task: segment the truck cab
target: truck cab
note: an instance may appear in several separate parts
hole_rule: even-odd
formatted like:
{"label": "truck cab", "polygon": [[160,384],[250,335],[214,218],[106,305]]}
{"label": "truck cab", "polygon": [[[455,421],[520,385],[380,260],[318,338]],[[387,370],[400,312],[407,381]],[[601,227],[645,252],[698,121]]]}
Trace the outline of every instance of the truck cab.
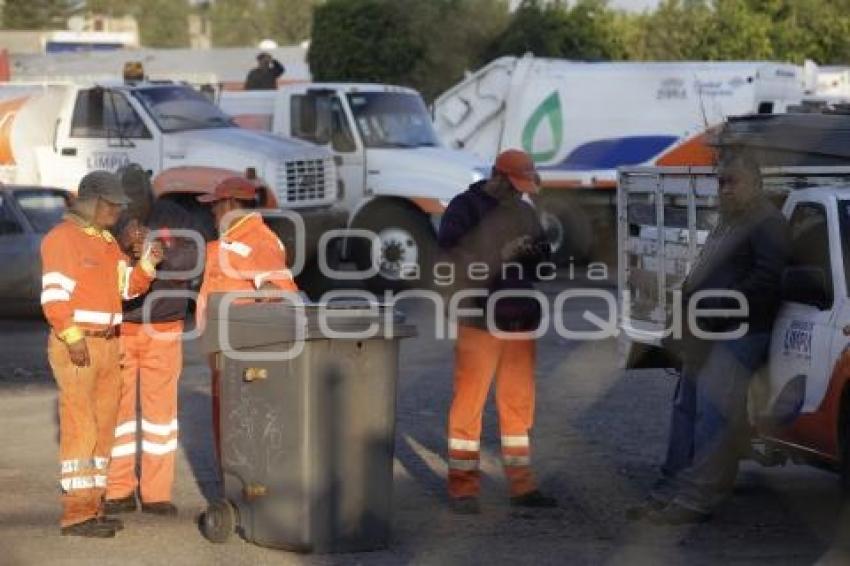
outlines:
{"label": "truck cab", "polygon": [[[344,220],[341,211],[334,207],[338,200],[335,166],[330,152],[315,145],[240,128],[203,94],[182,83],[141,81],[94,84],[9,84],[0,86],[0,103],[8,100],[2,136],[8,155],[0,159],[0,171],[12,182],[63,187],[73,191],[84,174],[95,169],[115,170],[128,163],[137,163],[155,178],[167,173],[171,181],[159,197],[176,198],[188,206],[194,206],[193,194],[211,189],[197,185],[199,171],[215,168],[228,174],[239,175],[251,170],[267,189],[266,205],[297,212],[305,222],[309,237],[314,243],[318,234],[310,226],[341,227]],[[314,249],[308,242],[305,249]]]}
{"label": "truck cab", "polygon": [[[286,86],[275,92],[222,92],[221,107],[248,128],[267,129],[281,137],[301,140],[326,148],[333,153],[337,166],[343,205],[349,214],[348,227],[374,232],[380,246],[377,254],[378,272],[371,282],[376,289],[397,288],[429,279],[435,255],[435,237],[440,217],[450,199],[490,173],[484,162],[468,153],[445,148],[435,133],[430,115],[418,92],[408,88],[384,85],[336,83],[307,83]],[[345,244],[346,255],[363,271],[372,265],[372,250],[367,239],[348,238]]]}
{"label": "truck cab", "polygon": [[[789,459],[840,470],[844,486],[850,490],[850,270],[850,169],[843,167],[778,167],[763,170],[766,191],[781,204],[791,230],[791,254],[782,279],[782,304],[773,327],[767,365],[754,379],[750,394],[750,418],[755,432],[754,441],[762,462],[779,463]],[[619,243],[619,292],[621,311],[620,351],[624,367],[648,367],[664,360],[657,350],[666,321],[670,320],[672,292],[679,286],[695,260],[707,234],[716,221],[716,180],[710,168],[637,168],[621,170],[618,193]]]}

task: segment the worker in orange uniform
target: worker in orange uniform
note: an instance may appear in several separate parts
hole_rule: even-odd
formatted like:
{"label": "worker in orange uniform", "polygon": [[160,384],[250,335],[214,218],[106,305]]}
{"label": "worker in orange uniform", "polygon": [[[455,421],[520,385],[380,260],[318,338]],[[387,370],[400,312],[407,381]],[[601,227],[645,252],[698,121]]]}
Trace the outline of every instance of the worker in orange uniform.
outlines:
{"label": "worker in orange uniform", "polygon": [[[120,405],[107,480],[106,507],[107,514],[130,512],[137,510],[136,492],[138,487],[142,512],[168,516],[176,515],[178,508],[171,502],[178,437],[178,382],[183,366],[182,342],[184,323],[188,308],[188,280],[176,278],[195,269],[200,254],[195,243],[178,232],[193,229],[192,218],[186,210],[172,201],[161,199],[153,201],[148,173],[133,163],[120,170],[125,191],[134,202],[125,214],[119,242],[126,254],[138,261],[152,229],[164,249],[164,257],[159,269],[160,277],[151,285],[150,292],[124,302],[120,341],[122,381]],[[135,471],[140,459],[139,476]]]}
{"label": "worker in orange uniform", "polygon": [[[539,491],[531,470],[529,432],[533,423],[535,396],[534,386],[535,342],[531,335],[541,322],[542,312],[539,302],[530,296],[492,297],[498,291],[532,292],[540,263],[548,261],[550,249],[534,208],[522,198],[524,194],[536,194],[540,183],[532,159],[520,150],[507,150],[497,157],[490,179],[477,182],[451,201],[442,219],[438,238],[441,251],[453,263],[458,280],[455,290],[479,290],[480,296],[464,298],[460,303],[456,349],[453,396],[448,422],[449,458],[448,488],[453,511],[463,514],[479,513],[480,472],[479,468],[482,413],[494,375],[496,380],[496,401],[499,417],[503,466],[510,484],[511,505],[525,507],[555,507],[557,502]],[[489,308],[495,327],[490,326],[486,314]]]}
{"label": "worker in orange uniform", "polygon": [[108,228],[115,224],[127,200],[117,176],[105,171],[93,171],[80,181],[77,200],[65,219],[45,236],[41,248],[43,270],[41,302],[45,316],[51,328],[48,347],[48,358],[59,388],[61,498],[63,509],[60,532],[64,535],[109,538],[124,526],[120,520],[104,517],[102,502],[106,487],[106,474],[114,438],[121,382],[118,334],[122,316],[122,297],[130,297],[146,291],[155,275],[155,267],[162,259],[162,252],[157,245],[149,246],[135,267],[131,267]]}
{"label": "worker in orange uniform", "polygon": [[[285,248],[280,240],[266,225],[259,213],[251,210],[256,204],[258,196],[257,186],[251,181],[242,177],[231,177],[220,182],[210,194],[199,196],[197,201],[210,205],[219,233],[219,239],[207,245],[205,270],[197,304],[196,315],[200,326],[205,323],[206,311],[209,295],[213,293],[259,291],[280,291],[297,292],[298,288],[287,265]],[[211,360],[214,440],[217,454],[219,454],[219,373]]]}

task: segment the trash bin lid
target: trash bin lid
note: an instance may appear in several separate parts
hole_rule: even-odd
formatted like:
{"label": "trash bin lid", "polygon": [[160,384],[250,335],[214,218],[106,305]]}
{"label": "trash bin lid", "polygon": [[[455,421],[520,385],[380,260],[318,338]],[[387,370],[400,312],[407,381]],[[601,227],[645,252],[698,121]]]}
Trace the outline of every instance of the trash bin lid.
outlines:
{"label": "trash bin lid", "polygon": [[405,322],[404,316],[390,305],[363,301],[334,301],[327,303],[306,303],[298,306],[290,302],[254,303],[223,305],[225,293],[210,295],[207,320],[202,339],[204,349],[209,353],[260,347],[303,340],[353,340],[396,339],[416,336],[415,327]]}

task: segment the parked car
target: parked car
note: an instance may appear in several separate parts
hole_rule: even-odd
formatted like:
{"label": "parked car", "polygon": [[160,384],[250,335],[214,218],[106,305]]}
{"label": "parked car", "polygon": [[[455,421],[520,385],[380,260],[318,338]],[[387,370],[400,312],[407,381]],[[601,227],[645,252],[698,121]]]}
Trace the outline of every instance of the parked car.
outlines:
{"label": "parked car", "polygon": [[54,226],[60,222],[69,202],[70,194],[63,189],[32,186],[0,185],[0,271],[0,316],[36,314],[40,311],[41,275],[40,246],[43,236]]}

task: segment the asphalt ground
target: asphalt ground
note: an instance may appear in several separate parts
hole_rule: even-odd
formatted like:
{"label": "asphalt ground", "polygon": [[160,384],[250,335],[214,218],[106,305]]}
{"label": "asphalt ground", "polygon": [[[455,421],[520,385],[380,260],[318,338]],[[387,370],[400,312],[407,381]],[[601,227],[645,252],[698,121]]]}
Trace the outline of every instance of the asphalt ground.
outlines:
{"label": "asphalt ground", "polygon": [[[479,516],[455,516],[447,507],[445,490],[446,460],[446,414],[451,395],[452,342],[433,338],[434,317],[427,304],[409,303],[400,306],[419,329],[419,337],[402,342],[398,397],[392,540],[388,550],[346,555],[301,555],[258,547],[233,536],[226,544],[214,545],[202,538],[196,517],[206,508],[206,496],[218,491],[210,433],[209,376],[197,343],[188,343],[180,389],[180,445],[174,502],[181,508],[177,518],[157,518],[140,514],[124,516],[127,528],[112,540],[83,539],[58,535],[57,441],[56,394],[44,354],[47,330],[39,320],[1,320],[0,330],[0,565],[31,565],[370,564],[850,564],[844,545],[850,543],[850,521],[844,520],[837,478],[831,473],[804,466],[765,468],[745,462],[733,497],[709,523],[693,527],[659,527],[625,520],[624,509],[640,502],[654,478],[665,441],[674,378],[665,370],[618,370],[615,340],[574,342],[549,331],[538,343],[537,416],[533,437],[535,467],[542,489],[560,499],[559,509],[516,514],[508,505],[506,485],[500,468],[496,416],[491,398],[486,411],[483,445],[483,513]],[[584,310],[600,313],[602,302],[586,299],[566,303],[565,318],[571,328],[588,327],[580,318]],[[576,283],[557,281],[544,287],[549,297]]]}

